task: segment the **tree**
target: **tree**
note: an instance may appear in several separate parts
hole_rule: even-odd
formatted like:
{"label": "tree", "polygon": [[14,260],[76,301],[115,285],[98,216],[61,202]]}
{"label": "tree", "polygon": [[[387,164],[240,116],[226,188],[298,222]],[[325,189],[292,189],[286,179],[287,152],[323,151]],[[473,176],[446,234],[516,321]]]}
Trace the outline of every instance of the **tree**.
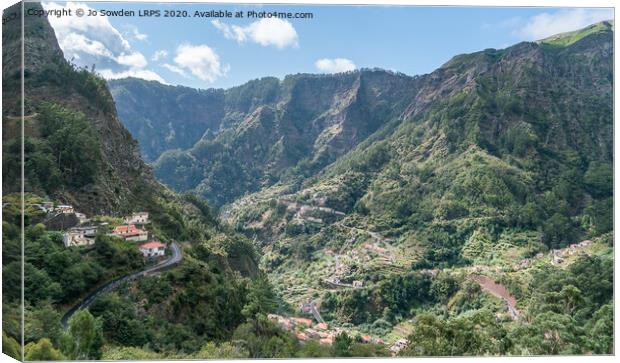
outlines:
{"label": "tree", "polygon": [[614,337],[613,308],[613,304],[611,303],[603,306],[595,313],[593,318],[586,327],[588,336],[587,343],[589,349],[596,354],[613,354]]}
{"label": "tree", "polygon": [[26,345],[24,349],[25,355],[25,360],[32,361],[39,361],[52,360],[56,361],[65,359],[59,350],[55,349],[50,340],[46,338],[41,338],[37,343],[31,342]]}
{"label": "tree", "polygon": [[439,319],[434,315],[429,313],[425,313],[417,316],[413,331],[407,339],[412,343],[400,353],[403,356],[442,356],[449,355],[448,344],[447,337],[448,339],[447,329],[444,321]]}
{"label": "tree", "polygon": [[48,338],[54,344],[58,344],[61,334],[62,327],[60,323],[61,317],[60,313],[48,302],[44,302],[35,307],[26,307],[25,312],[25,324],[26,341],[37,341],[43,338]]}
{"label": "tree", "polygon": [[613,193],[613,170],[610,165],[599,162],[591,162],[584,176],[584,183],[589,193],[596,197],[602,197],[611,196]]}
{"label": "tree", "polygon": [[266,274],[261,272],[252,282],[248,294],[248,301],[242,310],[242,314],[248,319],[255,319],[260,315],[264,316],[268,313],[273,311],[277,308],[276,296]]}
{"label": "tree", "polygon": [[99,359],[101,356],[101,349],[103,341],[101,330],[101,324],[99,320],[94,318],[88,310],[80,310],[73,316],[69,322],[69,329],[65,332],[61,338],[61,350],[69,359],[78,360]]}
{"label": "tree", "polygon": [[346,332],[340,332],[336,337],[333,342],[332,347],[333,355],[337,357],[350,357],[352,353],[351,348],[353,344],[353,339],[349,336],[348,336]]}
{"label": "tree", "polygon": [[317,340],[310,340],[304,343],[298,353],[298,357],[303,358],[320,358],[329,356],[329,350],[325,349]]}
{"label": "tree", "polygon": [[7,355],[17,360],[21,360],[21,348],[19,343],[12,337],[8,335],[3,331],[2,334],[2,352]]}
{"label": "tree", "polygon": [[555,213],[543,224],[542,231],[542,238],[544,243],[550,248],[559,248],[565,246],[572,236],[573,232],[571,220],[563,214]]}
{"label": "tree", "polygon": [[245,349],[235,346],[228,342],[217,344],[213,342],[208,342],[201,347],[200,351],[194,354],[194,358],[199,359],[234,359],[247,358],[249,353]]}
{"label": "tree", "polygon": [[141,323],[137,318],[134,306],[128,301],[120,298],[118,294],[114,293],[110,293],[102,296],[95,300],[93,304],[89,307],[89,311],[96,317],[102,319],[102,331],[105,337],[109,340],[124,346],[141,346],[146,342],[145,334],[145,330]]}

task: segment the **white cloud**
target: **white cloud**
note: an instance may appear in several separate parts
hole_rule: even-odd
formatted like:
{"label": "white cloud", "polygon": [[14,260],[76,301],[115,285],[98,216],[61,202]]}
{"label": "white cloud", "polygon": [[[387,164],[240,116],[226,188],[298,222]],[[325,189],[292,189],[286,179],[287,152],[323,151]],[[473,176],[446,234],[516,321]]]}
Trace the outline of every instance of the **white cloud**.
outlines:
{"label": "white cloud", "polygon": [[147,80],[153,80],[164,84],[168,84],[163,78],[156,73],[152,71],[143,69],[132,69],[124,71],[116,72],[110,69],[102,69],[104,70],[97,71],[103,78],[108,79],[115,79],[131,77],[139,78]]}
{"label": "white cloud", "polygon": [[116,59],[119,64],[128,66],[131,68],[143,68],[147,65],[147,61],[141,53],[137,52],[126,54],[122,54],[116,58]]}
{"label": "white cloud", "polygon": [[[105,78],[119,78],[123,76],[130,76],[159,81],[165,83],[162,77],[150,70],[146,69],[148,63],[143,54],[133,49],[128,39],[111,24],[107,16],[85,16],[83,17],[52,17],[48,18],[66,58],[80,66],[89,67],[94,64],[97,68],[104,69],[98,72]],[[77,8],[81,8],[87,11],[95,10],[84,3],[71,2],[60,4],[52,2],[44,2],[43,6],[45,10],[58,9],[72,9],[74,13]],[[129,38],[137,40],[147,40],[147,35],[139,32],[138,28],[133,25],[126,25],[129,32]]]}
{"label": "white cloud", "polygon": [[246,26],[240,26],[227,24],[217,20],[211,21],[212,25],[222,32],[227,39],[233,39],[240,43],[250,40],[263,46],[274,46],[280,49],[287,47],[298,47],[298,36],[296,31],[292,24],[288,21],[276,18],[268,18],[253,22]]}
{"label": "white cloud", "polygon": [[[88,52],[92,49],[90,48],[84,48],[82,53],[77,46],[72,46],[66,38],[74,35],[80,35],[87,38],[90,42],[99,44],[107,50],[111,54],[117,54],[130,50],[130,44],[117,29],[113,27],[106,16],[97,16],[93,17],[85,16],[83,17],[48,17],[63,50],[71,54],[66,54],[67,58],[80,53],[92,54]],[[84,3],[79,3],[69,2],[63,5],[52,2],[42,4],[45,9],[74,9],[81,8],[87,11],[94,10]],[[93,55],[101,55],[100,51]]]}
{"label": "white cloud", "polygon": [[106,57],[114,60],[114,55],[104,44],[99,41],[91,39],[82,34],[72,33],[68,33],[59,39],[59,44],[65,55],[69,59],[75,58],[76,59],[81,59],[83,54],[99,57]]}
{"label": "white cloud", "polygon": [[139,41],[145,41],[148,37],[148,35],[140,32],[136,25],[127,25],[127,29],[128,28],[130,32],[130,36]]}
{"label": "white cloud", "polygon": [[344,58],[340,58],[330,59],[324,58],[316,61],[315,65],[318,70],[324,73],[337,73],[351,71],[356,69],[356,65],[351,60]]}
{"label": "white cloud", "polygon": [[189,78],[189,77],[186,72],[182,69],[176,66],[169,64],[166,63],[166,64],[161,65],[165,68],[184,77]]}
{"label": "white cloud", "polygon": [[168,52],[165,50],[158,50],[152,55],[151,60],[154,61],[158,61],[168,56]]}
{"label": "white cloud", "polygon": [[206,45],[194,45],[186,43],[180,45],[177,49],[174,62],[179,69],[186,70],[196,77],[204,81],[213,82],[220,77],[225,76],[229,69],[228,65],[223,66],[220,62],[219,57],[215,51]]}
{"label": "white cloud", "polygon": [[559,11],[552,13],[543,13],[530,17],[522,28],[515,31],[515,35],[521,36],[529,40],[538,40],[560,33],[577,30],[585,27],[589,25],[600,21],[613,19],[613,9],[572,9]]}

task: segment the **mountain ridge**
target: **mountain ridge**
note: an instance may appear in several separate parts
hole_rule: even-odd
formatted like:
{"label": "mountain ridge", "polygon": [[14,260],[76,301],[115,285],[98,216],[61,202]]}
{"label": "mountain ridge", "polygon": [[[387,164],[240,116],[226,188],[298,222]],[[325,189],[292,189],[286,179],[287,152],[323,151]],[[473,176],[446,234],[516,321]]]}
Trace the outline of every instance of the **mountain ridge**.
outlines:
{"label": "mountain ridge", "polygon": [[[451,92],[459,92],[476,86],[474,78],[488,71],[496,60],[518,62],[522,74],[513,76],[520,78],[528,67],[542,67],[552,52],[562,52],[563,47],[543,52],[540,44],[533,42],[522,42],[505,49],[488,49],[470,54],[457,55],[429,75],[412,76],[383,70],[367,69],[333,75],[303,73],[286,76],[281,80],[271,77],[254,80],[243,85],[224,90],[210,90],[224,95],[223,103],[218,104],[216,113],[225,115],[211,127],[198,130],[194,136],[196,143],[185,150],[186,144],[162,152],[154,163],[156,176],[178,190],[193,190],[216,205],[223,205],[246,192],[252,192],[295,174],[310,175],[343,155],[380,128],[396,119],[405,120],[420,112],[429,104],[442,97],[449,97]],[[345,82],[347,88],[313,89],[313,93],[302,97],[303,87],[320,87],[331,82]],[[240,141],[250,124],[259,132],[244,142]],[[222,181],[232,174],[239,180],[240,186],[232,186]],[[110,81],[117,103],[126,99],[118,95],[116,84],[124,81]],[[235,172],[218,165],[222,163],[236,165],[235,170],[247,170],[248,174]],[[288,112],[297,122],[286,125],[281,117]],[[591,36],[609,33],[611,28],[604,26],[598,28]],[[309,99],[317,103],[308,109],[296,99]],[[398,83],[399,93],[389,90],[389,82]],[[246,155],[235,155],[235,149],[246,147]],[[318,107],[328,113],[322,115],[311,110]],[[359,84],[371,84],[360,93]],[[247,144],[255,145],[257,152],[247,149]],[[137,107],[135,114],[142,114],[147,111]],[[282,132],[285,138],[275,138],[278,132]],[[130,116],[125,122],[138,123]],[[321,98],[327,97],[331,104],[326,104]],[[301,92],[291,99],[292,92]],[[363,108],[374,105],[374,110]],[[168,122],[166,127],[176,127]],[[371,89],[380,90],[373,94]],[[131,80],[137,84],[143,81]],[[204,159],[210,153],[210,160]],[[372,120],[377,116],[382,120]],[[148,141],[158,140],[151,137]]]}

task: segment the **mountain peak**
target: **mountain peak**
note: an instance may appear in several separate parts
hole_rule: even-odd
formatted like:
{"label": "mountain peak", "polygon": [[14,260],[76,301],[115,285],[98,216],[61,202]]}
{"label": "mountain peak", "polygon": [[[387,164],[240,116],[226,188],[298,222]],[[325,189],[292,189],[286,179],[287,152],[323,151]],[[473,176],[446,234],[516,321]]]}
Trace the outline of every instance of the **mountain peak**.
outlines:
{"label": "mountain peak", "polygon": [[614,20],[607,20],[592,24],[584,28],[569,32],[557,34],[537,41],[537,43],[555,46],[569,46],[586,37],[592,34],[601,33],[613,32],[614,24]]}

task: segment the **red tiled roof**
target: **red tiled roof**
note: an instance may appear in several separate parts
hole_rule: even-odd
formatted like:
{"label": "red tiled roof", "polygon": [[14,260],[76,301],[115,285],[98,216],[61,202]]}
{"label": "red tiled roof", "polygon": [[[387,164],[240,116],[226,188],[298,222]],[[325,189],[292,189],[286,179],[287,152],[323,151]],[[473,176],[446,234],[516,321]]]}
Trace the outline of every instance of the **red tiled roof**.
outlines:
{"label": "red tiled roof", "polygon": [[151,242],[147,242],[141,245],[140,244],[140,248],[163,248],[167,247],[163,243],[156,241],[149,241]]}
{"label": "red tiled roof", "polygon": [[129,225],[121,225],[114,228],[113,233],[118,235],[125,236],[129,236],[147,233],[143,230],[135,227],[135,225],[131,224]]}

